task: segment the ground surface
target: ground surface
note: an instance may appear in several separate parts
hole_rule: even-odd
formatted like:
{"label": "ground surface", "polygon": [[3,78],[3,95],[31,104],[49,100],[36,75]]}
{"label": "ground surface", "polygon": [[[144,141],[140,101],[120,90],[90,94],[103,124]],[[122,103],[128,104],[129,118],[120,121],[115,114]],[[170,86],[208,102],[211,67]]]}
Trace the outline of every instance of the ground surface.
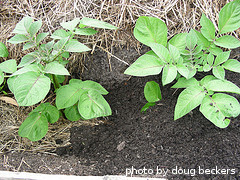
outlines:
{"label": "ground surface", "polygon": [[[167,170],[167,178],[179,179],[238,179],[240,171],[240,144],[239,117],[232,120],[228,128],[224,129],[219,129],[206,119],[203,116],[197,109],[177,121],[173,121],[174,107],[178,96],[181,90],[170,89],[170,85],[161,88],[163,99],[158,105],[150,109],[144,114],[140,112],[141,107],[146,103],[143,93],[143,89],[146,82],[150,80],[154,80],[160,84],[160,79],[157,75],[146,78],[135,78],[133,77],[129,80],[124,79],[123,82],[118,82],[118,85],[114,85],[106,99],[110,103],[113,113],[108,119],[106,123],[94,127],[90,126],[73,127],[71,130],[71,146],[58,149],[57,152],[60,156],[45,154],[20,153],[10,153],[2,155],[0,170],[8,170],[63,174],[90,175],[109,175],[126,174],[126,168],[144,169],[154,169],[153,177],[157,177],[161,175],[156,175],[156,168]],[[235,172],[233,175],[199,175],[199,168],[204,169],[222,169],[222,173],[226,174],[228,169],[228,174]],[[228,72],[226,78],[240,87],[240,75],[235,73]],[[176,169],[176,165],[178,169],[183,168],[188,175],[179,175],[175,176],[171,171]],[[93,71],[100,76],[104,71],[96,67]],[[234,95],[239,101],[240,95]],[[215,170],[211,171],[215,174]]]}

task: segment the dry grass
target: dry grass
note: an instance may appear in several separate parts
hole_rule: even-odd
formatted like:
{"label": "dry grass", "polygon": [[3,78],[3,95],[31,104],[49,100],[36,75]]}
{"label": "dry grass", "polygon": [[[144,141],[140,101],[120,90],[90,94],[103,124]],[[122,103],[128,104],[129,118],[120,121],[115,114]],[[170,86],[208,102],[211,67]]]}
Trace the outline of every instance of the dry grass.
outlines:
{"label": "dry grass", "polygon": [[[27,52],[21,51],[22,45],[11,45],[5,42],[13,35],[11,33],[15,26],[23,17],[27,15],[37,19],[43,19],[43,31],[52,32],[59,28],[60,22],[70,20],[76,17],[89,17],[99,19],[110,23],[119,27],[119,30],[113,31],[101,30],[96,36],[88,37],[81,37],[82,41],[91,46],[93,50],[98,47],[101,47],[111,55],[113,46],[124,47],[134,46],[138,51],[142,45],[134,39],[133,34],[134,25],[139,16],[151,16],[160,18],[167,24],[168,30],[168,38],[172,37],[176,33],[189,31],[192,28],[199,29],[199,22],[202,11],[213,21],[217,29],[217,24],[218,14],[220,10],[229,0],[214,0],[210,1],[206,0],[122,0],[34,0],[0,0],[0,33],[1,31],[0,41],[6,44],[10,52],[9,58],[20,60]],[[47,136],[40,142],[31,142],[19,137],[17,134],[18,127],[32,107],[28,108],[21,108],[8,105],[0,101],[0,116],[1,120],[0,125],[0,153],[7,151],[43,151],[54,149],[59,146],[54,140],[61,139],[65,142],[60,146],[64,146],[69,144],[69,129],[74,125],[80,125],[85,122],[77,122],[73,123],[62,119],[57,123],[50,126]],[[85,55],[75,55],[71,57],[70,73],[73,66],[78,67],[82,69],[83,65],[82,60]],[[239,37],[239,30],[234,34]],[[6,59],[0,59],[1,62]],[[94,124],[97,122],[91,122]]]}

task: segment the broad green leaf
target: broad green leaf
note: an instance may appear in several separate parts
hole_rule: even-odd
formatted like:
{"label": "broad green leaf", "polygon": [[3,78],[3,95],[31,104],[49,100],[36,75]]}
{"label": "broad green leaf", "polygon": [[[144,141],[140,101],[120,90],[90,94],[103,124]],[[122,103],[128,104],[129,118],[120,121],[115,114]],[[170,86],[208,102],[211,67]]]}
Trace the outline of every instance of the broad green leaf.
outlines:
{"label": "broad green leaf", "polygon": [[149,102],[147,103],[141,108],[141,112],[145,112],[148,108],[156,105],[156,103],[154,102]]}
{"label": "broad green leaf", "polygon": [[213,67],[213,75],[219,79],[224,80],[225,78],[225,72],[223,67],[221,66],[215,66],[217,67]]}
{"label": "broad green leaf", "polygon": [[55,44],[53,39],[52,41],[51,41],[46,44],[41,44],[40,48],[41,47],[48,55],[50,53],[54,46]]}
{"label": "broad green leaf", "polygon": [[216,60],[215,58],[214,66],[217,66],[227,61],[230,55],[230,52],[232,51],[225,51],[227,52],[223,52],[217,55]]}
{"label": "broad green leaf", "polygon": [[[71,57],[70,56],[69,52],[65,52],[61,54],[63,56],[61,57],[67,58]],[[62,63],[61,61],[61,64],[65,65],[70,61],[66,61],[66,63]],[[64,61],[63,60],[63,62],[64,62]]]}
{"label": "broad green leaf", "polygon": [[66,86],[62,86],[57,90],[56,97],[56,105],[58,109],[62,109],[67,108],[76,104],[79,99],[81,95],[84,91],[80,88],[77,88],[70,85],[64,85]]}
{"label": "broad green leaf", "polygon": [[24,34],[24,35],[28,34],[28,32],[32,22],[33,22],[33,19],[30,17],[27,16],[25,17],[18,23],[17,24],[14,30],[13,29],[13,33],[18,34]]}
{"label": "broad green leaf", "polygon": [[181,64],[176,66],[177,67],[177,71],[183,76],[186,78],[188,78],[189,74],[189,70],[185,65]]}
{"label": "broad green leaf", "polygon": [[191,86],[189,87],[188,87],[180,93],[179,97],[178,98],[177,103],[175,107],[174,118],[174,120],[176,120],[182,117],[201,104],[204,97],[205,97],[205,93],[203,88],[199,86]]}
{"label": "broad green leaf", "polygon": [[41,42],[43,39],[47,37],[49,33],[39,33],[36,38],[36,42],[37,44]]}
{"label": "broad green leaf", "polygon": [[98,31],[95,30],[91,28],[81,28],[79,29],[75,29],[74,33],[80,35],[93,35],[97,33]]}
{"label": "broad green leaf", "polygon": [[51,36],[51,38],[56,39],[61,39],[69,37],[71,35],[69,33],[62,29],[58,29],[60,30],[56,30]]}
{"label": "broad green leaf", "polygon": [[[90,90],[98,92],[99,94],[106,95],[108,94],[108,91],[98,83],[93,81],[87,80],[85,81],[81,81],[83,82],[77,81],[80,82],[78,87],[81,87],[84,91],[88,91]],[[71,80],[73,85],[75,83],[77,83],[76,82],[76,79],[75,82],[74,81],[72,81],[73,79],[72,80]]]}
{"label": "broad green leaf", "polygon": [[209,75],[205,76],[205,77],[201,79],[200,84],[202,86],[206,87],[209,82],[213,80],[217,80],[218,79],[214,76],[212,75]]}
{"label": "broad green leaf", "polygon": [[36,36],[35,35],[40,29],[42,25],[42,22],[43,21],[39,20],[34,22],[30,25],[29,32],[30,36],[32,37]]}
{"label": "broad green leaf", "polygon": [[187,46],[189,50],[193,50],[195,47],[197,43],[198,39],[194,31],[195,30],[191,30],[186,36],[186,46]]}
{"label": "broad green leaf", "polygon": [[203,55],[202,52],[203,54],[202,50],[202,46],[196,46],[196,47],[193,52],[194,57],[199,57],[200,56],[201,57]]}
{"label": "broad green leaf", "polygon": [[7,79],[7,84],[10,91],[14,94],[14,81],[19,77],[16,76],[14,76]]}
{"label": "broad green leaf", "polygon": [[72,20],[67,22],[60,23],[60,24],[62,27],[71,31],[73,31],[77,25],[80,21],[80,19],[78,18],[76,18]]}
{"label": "broad green leaf", "polygon": [[40,69],[38,65],[36,64],[31,64],[26,66],[25,66],[22,68],[13,73],[12,76],[14,76],[26,73],[31,71],[36,72],[40,72]]}
{"label": "broad green leaf", "polygon": [[46,134],[48,130],[48,121],[45,115],[39,112],[34,112],[26,118],[19,128],[18,134],[22,137],[25,137],[32,141],[37,141],[43,138]]}
{"label": "broad green leaf", "polygon": [[173,62],[178,63],[180,57],[180,53],[178,49],[174,46],[170,44],[168,44],[168,47],[170,55],[173,61]]}
{"label": "broad green leaf", "polygon": [[223,36],[219,38],[216,39],[216,41],[214,41],[214,44],[221,47],[228,48],[232,49],[240,47],[240,41],[234,37],[229,35],[224,35],[226,36]]}
{"label": "broad green leaf", "polygon": [[194,77],[197,71],[196,67],[194,67],[188,66],[189,73],[187,79],[189,79],[193,77],[193,75]]}
{"label": "broad green leaf", "polygon": [[169,44],[173,45],[174,46],[181,52],[184,50],[185,50],[186,44],[186,37],[187,33],[180,33],[178,34],[177,34],[174,36],[169,40]]}
{"label": "broad green leaf", "polygon": [[154,56],[154,58],[155,56],[158,60],[159,58],[153,50],[151,50],[146,53],[145,54]]}
{"label": "broad green leaf", "polygon": [[78,111],[78,106],[76,105],[72,105],[74,106],[71,106],[65,109],[64,112],[65,115],[68,120],[73,121],[77,121],[81,119],[82,119],[82,118]]}
{"label": "broad green leaf", "polygon": [[222,53],[224,51],[220,48],[215,46],[217,45],[213,44],[209,47],[208,51],[209,49],[209,52],[213,53],[212,54],[217,56],[218,55]]}
{"label": "broad green leaf", "polygon": [[171,57],[169,52],[167,48],[160,44],[156,43],[149,43],[149,45],[154,52],[163,62],[167,63],[171,61]]}
{"label": "broad green leaf", "polygon": [[83,44],[77,41],[76,41],[70,40],[72,41],[69,41],[65,47],[65,51],[70,52],[83,52],[91,50],[91,49],[86,46]]}
{"label": "broad green leaf", "polygon": [[172,65],[166,65],[165,67],[164,65],[162,76],[162,82],[163,86],[170,83],[176,78],[177,74],[177,70],[176,66]]}
{"label": "broad green leaf", "polygon": [[0,57],[8,57],[9,53],[5,45],[1,42],[0,43]]}
{"label": "broad green leaf", "polygon": [[12,59],[10,60],[5,61],[1,63],[0,64],[0,70],[6,73],[14,73],[17,69],[17,67],[16,60]]}
{"label": "broad green leaf", "polygon": [[212,53],[211,53],[207,55],[207,61],[210,66],[212,66],[214,61],[214,55],[213,57]]}
{"label": "broad green leaf", "polygon": [[69,82],[69,84],[74,84],[72,83],[81,84],[83,81],[79,79],[78,79],[71,79]]}
{"label": "broad green leaf", "polygon": [[63,83],[64,82],[66,77],[63,75],[56,75],[56,77],[58,81],[58,83]]}
{"label": "broad green leaf", "polygon": [[164,64],[163,63],[159,58],[157,58],[154,56],[146,54],[145,54],[141,56],[132,64],[132,65],[125,70],[124,74],[126,74],[136,76],[143,76],[156,75],[160,73],[162,69]]}
{"label": "broad green leaf", "polygon": [[28,65],[38,60],[39,58],[39,57],[38,53],[34,52],[33,52],[31,53],[30,53],[24,56],[21,60],[20,65],[19,63],[18,68]]}
{"label": "broad green leaf", "polygon": [[49,63],[46,65],[45,70],[44,68],[45,73],[60,75],[70,75],[67,69],[61,64],[56,61]]}
{"label": "broad green leaf", "polygon": [[184,77],[180,78],[179,78],[177,82],[178,83],[176,83],[170,88],[186,88],[192,86],[198,86],[199,84],[199,82],[194,78],[187,79]]}
{"label": "broad green leaf", "polygon": [[203,65],[203,71],[206,72],[210,71],[212,68],[212,66],[211,66],[207,63]]}
{"label": "broad green leaf", "polygon": [[49,123],[53,124],[54,123],[58,121],[59,117],[59,112],[57,108],[49,103],[49,102],[45,103],[42,103],[29,114],[30,116],[33,113],[37,113],[35,112],[41,113],[45,115]]}
{"label": "broad green leaf", "polygon": [[157,18],[154,17],[140,16],[137,21],[134,30],[134,35],[137,40],[144,44],[148,46],[151,44],[149,43],[157,43],[162,45],[165,46],[167,45],[167,27],[165,23],[161,20]]}
{"label": "broad green leaf", "polygon": [[0,69],[0,86],[4,81],[4,74]]}
{"label": "broad green leaf", "polygon": [[221,34],[234,31],[240,27],[240,1],[238,0],[236,0],[226,4],[220,11],[219,16],[219,20],[218,25],[220,35]]}
{"label": "broad green leaf", "polygon": [[231,71],[235,72],[240,73],[240,62],[238,60],[234,59],[230,59],[226,61],[223,65],[224,68]]}
{"label": "broad green leaf", "polygon": [[200,20],[200,25],[202,26],[201,31],[202,35],[208,40],[211,41],[215,39],[215,28],[212,22],[206,17],[204,13],[202,13],[202,16]]}
{"label": "broad green leaf", "polygon": [[201,32],[199,32],[196,30],[193,31],[196,33],[198,40],[197,44],[200,46],[201,46],[205,49],[209,47],[211,43],[211,42],[207,40],[209,39],[207,39],[203,36]]}
{"label": "broad green leaf", "polygon": [[18,76],[18,78],[14,80],[14,87],[13,89],[14,95],[20,107],[21,106],[30,106],[35,104],[39,102],[45,98],[48,93],[50,89],[50,83],[51,83],[50,79],[42,74],[40,74],[36,72],[28,72]]}
{"label": "broad green leaf", "polygon": [[60,51],[62,51],[64,47],[65,47],[69,40],[69,38],[67,37],[65,38],[63,38],[58,41],[58,42],[53,45],[53,49],[56,50],[56,54]]}
{"label": "broad green leaf", "polygon": [[26,36],[22,34],[16,34],[16,35],[12,37],[12,38],[7,41],[12,44],[16,44],[25,42],[29,41],[29,38]]}
{"label": "broad green leaf", "polygon": [[93,27],[106,29],[110,29],[114,30],[118,29],[118,28],[106,22],[105,22],[95,19],[85,17],[81,19],[80,24],[81,25],[83,25]]}
{"label": "broad green leaf", "polygon": [[240,88],[233,83],[229,81],[225,80],[221,80],[217,79],[218,80],[213,80],[208,82],[205,87],[206,87],[207,90],[211,90],[215,92],[229,92],[233,93],[240,94]]}
{"label": "broad green leaf", "polygon": [[23,49],[23,51],[31,48],[35,47],[35,43],[31,42],[27,42],[29,43],[24,44]]}
{"label": "broad green leaf", "polygon": [[159,84],[154,81],[150,81],[148,82],[147,82],[144,88],[144,95],[147,101],[150,102],[156,102],[161,100],[162,99],[161,92],[159,85]]}
{"label": "broad green leaf", "polygon": [[89,90],[91,91],[85,92],[81,95],[81,96],[79,100],[78,107],[79,112],[82,117],[86,119],[91,119],[104,116],[108,116],[112,114],[111,109],[109,105],[102,95],[95,91]]}

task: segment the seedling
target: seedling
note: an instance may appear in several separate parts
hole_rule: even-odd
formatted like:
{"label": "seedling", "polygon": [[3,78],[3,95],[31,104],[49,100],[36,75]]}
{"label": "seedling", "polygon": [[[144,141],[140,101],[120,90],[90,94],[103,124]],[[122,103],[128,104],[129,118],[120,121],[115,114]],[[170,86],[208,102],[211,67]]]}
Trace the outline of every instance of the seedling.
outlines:
{"label": "seedling", "polygon": [[[42,25],[42,20],[35,21],[30,17],[24,17],[16,26],[13,32],[16,35],[7,41],[13,44],[24,43],[23,51],[30,49],[31,51],[22,58],[19,64],[13,59],[5,61],[0,64],[0,86],[4,81],[4,77],[8,78],[7,83],[10,90],[14,95],[19,106],[31,106],[36,104],[45,99],[50,90],[52,82],[56,93],[56,107],[48,103],[42,103],[31,112],[19,128],[19,136],[26,137],[32,141],[37,141],[41,139],[46,135],[48,128],[48,123],[55,123],[59,118],[60,114],[59,110],[65,109],[63,112],[68,119],[72,121],[76,121],[80,119],[89,119],[111,115],[111,109],[109,105],[102,95],[107,95],[108,93],[101,85],[93,81],[82,81],[78,79],[71,79],[68,85],[61,85],[64,81],[66,76],[70,75],[65,66],[68,62],[69,52],[85,52],[91,50],[87,46],[81,43],[76,39],[76,35],[94,35],[97,31],[86,26],[116,30],[116,27],[108,23],[85,17],[81,19],[77,18],[71,21],[61,23],[62,29],[57,30],[51,34],[51,40],[45,44],[41,42],[50,34],[48,32],[42,33],[38,33]],[[8,51],[4,44],[0,42],[0,57],[8,57]]]}
{"label": "seedling", "polygon": [[[192,29],[190,32],[177,34],[167,41],[167,27],[165,23],[159,19],[154,17],[149,17],[143,16],[138,18],[134,31],[134,35],[137,40],[153,49],[138,58],[130,67],[126,69],[125,74],[142,77],[152,75],[159,75],[162,71],[162,82],[163,86],[173,82],[177,78],[177,83],[171,88],[185,88],[179,96],[175,107],[174,120],[179,119],[200,105],[200,112],[209,120],[218,127],[223,128],[227,127],[230,122],[229,117],[237,117],[240,113],[240,105],[235,97],[219,92],[235,93],[240,94],[240,88],[225,78],[225,70],[229,70],[235,72],[240,73],[240,62],[235,59],[229,59],[230,53],[230,49],[238,48],[240,45],[240,41],[234,37],[226,34],[240,28],[240,0],[235,0],[225,5],[221,10],[219,14],[218,25],[218,29],[216,29],[213,23],[203,13],[200,22],[201,28],[200,32]],[[161,99],[159,95],[159,86],[154,83],[154,86],[149,87],[150,90],[144,91],[145,97],[150,104],[144,106],[142,110],[146,110],[148,107]],[[208,72],[211,71],[213,75],[207,75],[199,81],[194,77],[197,72]],[[147,97],[151,90],[152,93],[151,104]],[[224,52],[221,48],[225,48]]]}

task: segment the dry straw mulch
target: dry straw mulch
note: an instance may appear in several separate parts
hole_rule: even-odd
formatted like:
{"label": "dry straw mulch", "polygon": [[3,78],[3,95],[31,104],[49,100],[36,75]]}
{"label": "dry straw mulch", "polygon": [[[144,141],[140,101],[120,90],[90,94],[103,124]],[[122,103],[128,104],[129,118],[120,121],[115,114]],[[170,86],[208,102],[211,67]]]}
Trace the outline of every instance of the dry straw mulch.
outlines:
{"label": "dry straw mulch", "polygon": [[[31,16],[36,20],[43,19],[43,32],[52,32],[60,27],[60,22],[71,20],[76,17],[90,17],[105,21],[120,28],[116,31],[101,30],[96,36],[88,37],[81,37],[81,40],[93,49],[100,46],[111,55],[111,50],[113,46],[123,47],[124,46],[132,46],[139,50],[141,47],[140,43],[135,40],[133,36],[133,31],[134,25],[139,16],[151,16],[161,18],[167,25],[169,38],[175,34],[181,32],[186,32],[193,28],[199,29],[199,20],[203,11],[213,22],[217,29],[217,24],[218,14],[221,8],[229,1],[223,0],[213,0],[211,1],[205,0],[129,0],[0,0],[0,33],[1,31],[0,41],[7,44],[10,54],[8,59],[13,59],[20,60],[28,51],[21,51],[22,45],[12,45],[5,42],[13,35],[11,33],[17,23],[25,16]],[[53,150],[59,146],[69,145],[69,128],[73,125],[80,125],[85,122],[77,122],[73,123],[62,119],[54,125],[50,125],[48,134],[44,139],[38,142],[31,142],[18,136],[17,131],[20,124],[25,119],[27,114],[34,107],[25,108],[15,107],[0,101],[0,153],[11,151],[39,151],[46,152],[46,150]],[[79,67],[82,65],[81,60],[82,55],[72,55],[71,60],[70,67],[77,64]],[[56,144],[56,139],[60,139],[64,142],[60,145]],[[91,122],[91,124],[101,123],[102,121]],[[6,60],[6,58],[1,58],[0,62]],[[239,35],[238,31],[235,36]]]}

